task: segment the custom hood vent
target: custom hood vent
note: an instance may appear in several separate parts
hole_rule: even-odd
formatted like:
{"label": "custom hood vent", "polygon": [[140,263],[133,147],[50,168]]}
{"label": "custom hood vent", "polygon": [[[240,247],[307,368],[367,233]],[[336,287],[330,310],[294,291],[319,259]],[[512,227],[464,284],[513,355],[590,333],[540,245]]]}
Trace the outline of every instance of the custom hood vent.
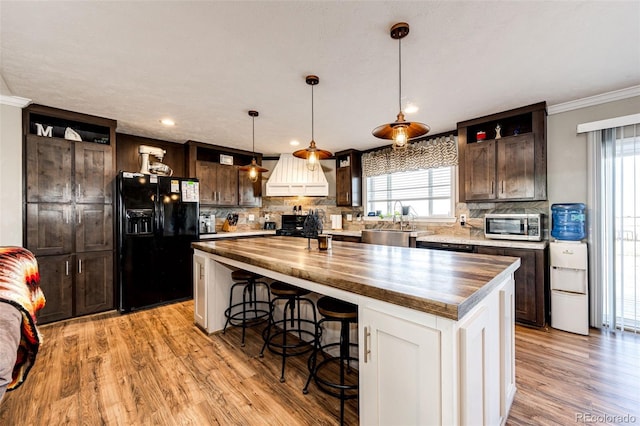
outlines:
{"label": "custom hood vent", "polygon": [[290,154],[282,153],[266,184],[266,196],[328,196],[328,183],[321,166],[312,171],[308,170],[305,160],[297,158]]}

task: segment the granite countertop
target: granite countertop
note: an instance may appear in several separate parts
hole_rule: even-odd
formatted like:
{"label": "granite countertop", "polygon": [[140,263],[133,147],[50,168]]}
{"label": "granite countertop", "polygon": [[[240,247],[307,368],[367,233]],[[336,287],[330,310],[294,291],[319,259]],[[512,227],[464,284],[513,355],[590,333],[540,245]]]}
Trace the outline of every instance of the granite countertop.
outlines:
{"label": "granite countertop", "polygon": [[195,249],[254,266],[379,300],[458,321],[520,265],[520,259],[506,256],[496,256],[374,245],[335,241],[331,250],[319,251],[316,247],[307,251],[307,239],[292,237],[272,236],[253,238],[250,245],[242,240],[224,240],[192,243]]}
{"label": "granite countertop", "polygon": [[200,235],[200,240],[214,240],[235,238],[242,237],[265,236],[275,235],[276,231],[274,230],[255,230],[251,231],[225,232],[220,232],[213,234],[206,234]]}
{"label": "granite countertop", "polygon": [[540,250],[545,249],[548,245],[548,241],[531,242],[529,241],[502,240],[496,239],[474,238],[449,235],[436,234],[432,235],[420,236],[415,240],[418,242],[439,242],[457,244],[479,245],[496,247],[513,248],[536,249]]}

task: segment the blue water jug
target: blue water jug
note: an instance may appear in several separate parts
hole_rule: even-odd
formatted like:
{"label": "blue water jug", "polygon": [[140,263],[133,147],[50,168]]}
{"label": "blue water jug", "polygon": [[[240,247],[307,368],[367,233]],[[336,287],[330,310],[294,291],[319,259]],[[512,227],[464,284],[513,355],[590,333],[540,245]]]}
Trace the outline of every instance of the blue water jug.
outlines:
{"label": "blue water jug", "polygon": [[585,221],[585,204],[581,203],[569,203],[567,204],[554,204],[551,206],[552,214],[552,225],[551,236],[559,240],[579,241],[585,238],[586,234]]}

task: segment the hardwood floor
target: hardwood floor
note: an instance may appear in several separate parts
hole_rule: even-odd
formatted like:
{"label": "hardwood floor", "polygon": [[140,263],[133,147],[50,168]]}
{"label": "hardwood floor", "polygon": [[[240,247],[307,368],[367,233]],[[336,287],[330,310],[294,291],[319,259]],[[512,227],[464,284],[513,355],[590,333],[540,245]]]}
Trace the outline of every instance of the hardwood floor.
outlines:
{"label": "hardwood floor", "polygon": [[[326,425],[338,423],[339,402],[311,385],[308,396],[301,393],[306,378],[306,356],[287,359],[286,383],[280,383],[280,359],[267,351],[264,358],[258,358],[262,339],[255,330],[248,333],[246,347],[240,348],[240,330],[233,329],[225,334],[207,336],[193,325],[193,302],[189,301],[125,315],[111,313],[42,326],[43,343],[36,363],[23,387],[6,394],[0,406],[0,425],[98,424],[119,425],[141,424],[246,425]],[[538,330],[516,327],[516,367],[518,391],[508,421],[509,425],[556,424],[574,424],[581,413],[598,416],[634,416],[636,423],[640,423],[640,336],[594,332],[588,338],[554,330]],[[346,424],[357,424],[357,401],[347,401]],[[622,423],[609,417],[607,423]]]}

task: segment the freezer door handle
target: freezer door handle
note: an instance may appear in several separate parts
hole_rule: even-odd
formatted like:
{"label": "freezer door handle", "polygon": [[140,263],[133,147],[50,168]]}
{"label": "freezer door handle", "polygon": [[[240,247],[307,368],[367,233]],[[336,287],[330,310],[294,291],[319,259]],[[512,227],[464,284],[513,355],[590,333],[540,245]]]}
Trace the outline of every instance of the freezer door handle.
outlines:
{"label": "freezer door handle", "polygon": [[162,200],[160,200],[160,206],[159,223],[159,227],[161,232],[164,232],[164,223],[165,209]]}

